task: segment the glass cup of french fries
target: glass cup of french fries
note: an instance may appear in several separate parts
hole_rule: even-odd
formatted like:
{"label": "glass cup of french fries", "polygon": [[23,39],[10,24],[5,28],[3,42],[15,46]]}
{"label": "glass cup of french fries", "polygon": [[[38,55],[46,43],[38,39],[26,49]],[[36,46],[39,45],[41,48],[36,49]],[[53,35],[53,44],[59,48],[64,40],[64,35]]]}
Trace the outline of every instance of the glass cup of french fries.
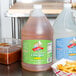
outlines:
{"label": "glass cup of french fries", "polygon": [[55,63],[51,66],[53,70],[56,74],[58,76],[76,76],[76,61],[73,61],[65,59],[63,59],[59,60],[59,61]]}

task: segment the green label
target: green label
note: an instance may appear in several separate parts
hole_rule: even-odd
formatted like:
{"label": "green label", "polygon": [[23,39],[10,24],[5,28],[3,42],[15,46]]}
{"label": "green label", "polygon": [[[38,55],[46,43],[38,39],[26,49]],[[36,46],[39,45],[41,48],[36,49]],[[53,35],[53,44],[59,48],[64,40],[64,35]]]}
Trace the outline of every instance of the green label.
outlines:
{"label": "green label", "polygon": [[23,40],[23,61],[24,63],[33,64],[46,64],[52,62],[52,41],[48,40]]}

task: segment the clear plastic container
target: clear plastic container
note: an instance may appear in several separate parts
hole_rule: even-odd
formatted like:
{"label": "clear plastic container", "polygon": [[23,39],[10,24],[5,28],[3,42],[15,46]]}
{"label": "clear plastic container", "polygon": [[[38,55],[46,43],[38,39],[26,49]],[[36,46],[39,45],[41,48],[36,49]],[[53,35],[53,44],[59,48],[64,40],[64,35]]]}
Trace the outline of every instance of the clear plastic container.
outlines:
{"label": "clear plastic container", "polygon": [[21,45],[20,44],[21,40],[13,39],[6,38],[8,39],[4,38],[2,39],[0,39],[0,63],[5,64],[10,64],[15,62],[21,59]]}
{"label": "clear plastic container", "polygon": [[50,66],[52,62],[52,47],[53,33],[53,29],[50,23],[46,17],[42,12],[42,10],[41,12],[42,6],[40,5],[36,5],[35,4],[34,9],[31,13],[31,15],[27,22],[22,29],[22,67],[27,70],[32,71],[44,71],[50,69]]}
{"label": "clear plastic container", "polygon": [[[53,56],[53,62],[55,62],[63,58],[72,60],[76,60],[76,54],[75,56],[76,52],[75,50],[76,50],[75,44],[76,42],[75,43],[76,39],[76,26],[75,21],[72,14],[71,5],[70,3],[65,3],[64,6],[64,8],[60,15],[58,16],[54,24],[54,40],[53,38],[54,42],[54,49],[53,53],[54,51]],[[71,46],[70,48],[68,47]]]}

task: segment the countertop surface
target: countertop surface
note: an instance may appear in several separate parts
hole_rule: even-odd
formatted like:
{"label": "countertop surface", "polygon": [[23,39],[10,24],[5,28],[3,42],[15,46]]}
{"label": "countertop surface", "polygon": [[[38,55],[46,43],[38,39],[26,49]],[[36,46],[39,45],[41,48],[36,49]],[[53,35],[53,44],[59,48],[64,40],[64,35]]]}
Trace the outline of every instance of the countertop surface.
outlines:
{"label": "countertop surface", "polygon": [[52,72],[54,71],[48,70],[50,71],[38,72],[30,72],[25,70],[21,68],[21,63],[20,62],[16,62],[16,63],[9,65],[4,65],[0,64],[0,76],[57,76]]}

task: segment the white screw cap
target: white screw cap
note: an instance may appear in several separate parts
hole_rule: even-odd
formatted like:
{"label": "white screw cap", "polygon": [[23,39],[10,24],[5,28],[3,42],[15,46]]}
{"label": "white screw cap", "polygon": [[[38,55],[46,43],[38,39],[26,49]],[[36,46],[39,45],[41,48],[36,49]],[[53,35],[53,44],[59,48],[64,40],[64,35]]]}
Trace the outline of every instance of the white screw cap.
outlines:
{"label": "white screw cap", "polygon": [[70,0],[64,0],[65,3],[70,3]]}
{"label": "white screw cap", "polygon": [[35,9],[42,9],[42,5],[40,4],[34,4],[33,7]]}
{"label": "white screw cap", "polygon": [[65,3],[64,5],[65,9],[66,7],[70,7],[71,9],[72,5],[69,3]]}

